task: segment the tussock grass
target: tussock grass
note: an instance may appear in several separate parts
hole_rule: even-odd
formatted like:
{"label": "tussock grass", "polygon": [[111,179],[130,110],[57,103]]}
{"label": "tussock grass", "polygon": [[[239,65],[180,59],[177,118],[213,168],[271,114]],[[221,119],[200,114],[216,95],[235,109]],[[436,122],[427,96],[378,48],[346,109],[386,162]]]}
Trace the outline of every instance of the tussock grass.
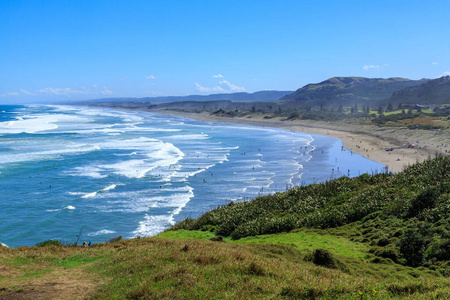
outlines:
{"label": "tussock grass", "polygon": [[[421,296],[426,298],[435,295],[450,297],[449,280],[411,268],[398,266],[405,276],[398,279],[392,276],[378,277],[367,272],[364,276],[354,271],[351,264],[379,266],[356,258],[335,257],[351,268],[350,272],[315,265],[313,262],[305,261],[302,252],[294,245],[270,244],[257,243],[239,244],[231,242],[216,242],[208,240],[186,239],[141,238],[113,243],[97,244],[90,247],[23,247],[16,249],[0,249],[0,264],[9,270],[8,275],[0,276],[0,285],[6,287],[0,295],[13,295],[19,291],[30,291],[37,286],[32,284],[37,278],[42,282],[53,282],[59,272],[69,272],[74,280],[92,283],[90,292],[85,295],[94,299],[200,299],[234,299],[238,298],[251,299],[295,299],[299,298],[314,299],[320,298],[355,299],[384,299]],[[24,270],[30,270],[40,274],[30,275]],[[416,276],[407,273],[415,270]],[[372,268],[374,274],[380,271]]]}

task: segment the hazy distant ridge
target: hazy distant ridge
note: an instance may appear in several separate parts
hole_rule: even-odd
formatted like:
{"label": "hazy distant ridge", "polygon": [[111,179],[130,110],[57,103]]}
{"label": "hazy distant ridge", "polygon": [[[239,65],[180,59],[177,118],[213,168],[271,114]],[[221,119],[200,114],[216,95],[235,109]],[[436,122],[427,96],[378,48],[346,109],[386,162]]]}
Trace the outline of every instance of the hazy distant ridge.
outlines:
{"label": "hazy distant ridge", "polygon": [[156,103],[169,102],[192,101],[212,101],[219,100],[242,101],[273,101],[278,100],[282,97],[292,93],[292,91],[282,91],[266,90],[252,93],[248,93],[244,92],[223,94],[200,95],[178,96],[145,97],[143,98],[106,98],[90,100],[90,101],[115,102],[149,102]]}

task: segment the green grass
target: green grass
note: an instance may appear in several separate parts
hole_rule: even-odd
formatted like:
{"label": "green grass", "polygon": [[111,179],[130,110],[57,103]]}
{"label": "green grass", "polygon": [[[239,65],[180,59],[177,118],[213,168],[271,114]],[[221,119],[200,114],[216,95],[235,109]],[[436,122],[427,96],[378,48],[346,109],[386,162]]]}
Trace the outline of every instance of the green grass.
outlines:
{"label": "green grass", "polygon": [[364,244],[353,242],[343,238],[330,235],[326,235],[299,230],[295,232],[265,235],[243,238],[233,242],[239,244],[257,243],[274,244],[289,245],[294,247],[299,250],[303,254],[305,254],[319,248],[328,250],[334,254],[341,256],[362,259],[366,256],[367,248]]}
{"label": "green grass", "polygon": [[[244,238],[234,241],[228,237],[223,240],[227,242],[237,244],[274,244],[291,246],[296,248],[303,255],[319,248],[326,249],[339,256],[350,257],[360,259],[364,259],[368,249],[368,247],[361,243],[353,242],[342,237],[318,233],[314,231],[298,230],[294,232],[276,234],[262,235]],[[215,237],[214,233],[207,231],[200,231],[179,230],[175,231],[167,231],[156,236],[155,238],[163,238],[187,240],[192,239],[197,239],[201,240],[208,239]]]}
{"label": "green grass", "polygon": [[[216,237],[215,233],[209,231],[191,230],[178,230],[176,231],[166,231],[155,236],[155,238],[174,239],[179,239],[183,240],[196,239],[200,240],[214,238],[212,237]],[[229,237],[228,240],[230,240]]]}
{"label": "green grass", "polygon": [[[345,239],[312,231],[304,231],[242,239],[238,241],[213,242],[207,239],[211,236],[208,231],[187,232],[165,232],[157,238],[145,238],[126,240],[114,243],[97,244],[88,248],[76,247],[39,247],[12,249],[0,249],[0,262],[4,274],[0,279],[0,285],[5,288],[0,292],[0,296],[26,295],[31,297],[32,293],[50,298],[63,298],[72,295],[71,287],[81,286],[80,290],[91,299],[243,299],[295,299],[302,298],[317,299],[400,299],[406,297],[410,299],[450,298],[450,281],[422,268],[417,269],[391,264],[372,263],[359,257],[366,250],[358,244]],[[305,260],[305,252],[316,247],[322,248],[333,243],[335,258],[343,263],[343,269],[329,269]],[[51,289],[62,276],[70,277],[66,285]],[[161,238],[169,234],[172,238]],[[185,239],[195,236],[199,239]]]}
{"label": "green grass", "polygon": [[[232,203],[211,211],[196,219],[188,219],[156,237],[127,240],[84,247],[55,246],[10,248],[0,247],[0,297],[61,298],[120,299],[389,299],[450,299],[450,264],[448,253],[450,246],[450,157],[437,157],[418,164],[412,165],[399,174],[362,175],[356,178],[341,178],[324,183],[297,188],[281,193],[259,197],[251,201]],[[406,254],[412,250],[424,260],[412,261]],[[224,235],[223,241],[217,241],[216,233]],[[413,247],[402,251],[404,245]]]}

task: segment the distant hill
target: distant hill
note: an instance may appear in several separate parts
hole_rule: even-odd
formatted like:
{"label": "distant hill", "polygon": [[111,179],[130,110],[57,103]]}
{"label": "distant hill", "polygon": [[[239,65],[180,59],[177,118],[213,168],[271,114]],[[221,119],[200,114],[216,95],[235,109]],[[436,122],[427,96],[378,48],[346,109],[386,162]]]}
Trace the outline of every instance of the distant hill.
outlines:
{"label": "distant hill", "polygon": [[396,103],[400,102],[406,104],[450,104],[450,76],[445,76],[428,81],[419,85],[404,88],[398,91],[394,92],[392,96],[388,100],[389,102]]}
{"label": "distant hill", "polygon": [[309,84],[299,89],[293,93],[282,98],[280,100],[297,101],[321,101],[325,103],[332,103],[337,101],[341,103],[345,103],[365,101],[380,101],[390,97],[395,92],[401,89],[425,83],[427,79],[417,80],[413,80],[402,78],[390,78],[386,79],[380,78],[348,77],[334,77],[316,84]]}
{"label": "distant hill", "polygon": [[222,94],[200,95],[178,96],[149,97],[139,98],[108,98],[96,99],[85,101],[88,102],[144,102],[159,103],[170,102],[193,101],[214,101],[219,100],[242,101],[273,101],[278,100],[283,97],[287,95],[292,93],[292,91],[280,91],[267,90],[251,93],[242,92],[236,93]]}

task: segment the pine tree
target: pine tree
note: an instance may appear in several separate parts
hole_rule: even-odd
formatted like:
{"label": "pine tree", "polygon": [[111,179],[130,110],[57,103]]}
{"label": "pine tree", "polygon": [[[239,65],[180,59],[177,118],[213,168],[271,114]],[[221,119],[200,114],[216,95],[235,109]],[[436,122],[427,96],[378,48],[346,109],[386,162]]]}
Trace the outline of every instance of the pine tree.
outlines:
{"label": "pine tree", "polygon": [[393,111],[393,106],[391,102],[388,104],[387,111]]}

